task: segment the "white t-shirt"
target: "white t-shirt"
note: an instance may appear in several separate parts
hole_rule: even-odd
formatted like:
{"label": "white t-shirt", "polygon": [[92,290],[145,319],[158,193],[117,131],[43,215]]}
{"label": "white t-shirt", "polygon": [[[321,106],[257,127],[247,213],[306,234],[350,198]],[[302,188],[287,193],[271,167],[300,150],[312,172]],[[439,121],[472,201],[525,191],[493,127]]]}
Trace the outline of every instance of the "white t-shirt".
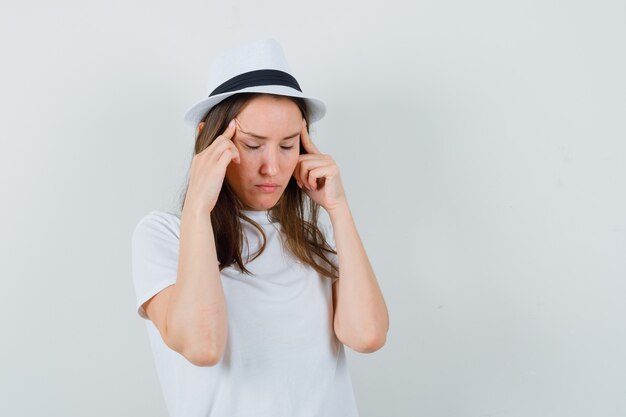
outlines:
{"label": "white t-shirt", "polygon": [[[179,246],[180,215],[152,210],[138,222],[132,234],[132,269],[137,312],[145,321],[163,394],[171,417],[359,417],[343,345],[336,337],[333,329],[332,282],[298,260],[282,246],[281,224],[270,222],[266,211],[243,211],[246,215],[262,225],[267,237],[266,249],[259,257],[247,263],[256,253],[262,242],[261,233],[246,221],[241,220],[244,236],[242,260],[254,276],[242,274],[233,265],[220,271],[228,313],[228,335],[225,351],[219,363],[211,367],[197,367],[164,343],[157,328],[146,316],[142,304],[158,292],[176,282]],[[332,248],[336,249],[331,225],[320,222],[319,226]],[[329,254],[336,263],[337,255]]]}

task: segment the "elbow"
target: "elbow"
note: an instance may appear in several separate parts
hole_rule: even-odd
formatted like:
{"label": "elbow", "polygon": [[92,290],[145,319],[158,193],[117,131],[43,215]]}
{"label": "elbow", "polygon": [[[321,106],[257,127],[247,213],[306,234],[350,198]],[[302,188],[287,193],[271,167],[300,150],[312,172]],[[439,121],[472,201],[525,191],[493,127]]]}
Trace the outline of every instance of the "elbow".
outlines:
{"label": "elbow", "polygon": [[362,353],[371,353],[379,350],[385,345],[389,328],[389,321],[388,316],[389,315],[385,314],[385,320],[372,327],[367,332],[363,332],[368,336],[362,338],[358,351]]}
{"label": "elbow", "polygon": [[[173,339],[174,343],[168,346],[180,354],[191,363],[196,366],[209,367],[217,365],[221,360],[225,350],[228,328],[225,320],[221,321],[217,320],[211,322],[212,326],[208,328],[195,323],[189,324],[183,328],[180,326],[176,328],[180,330]],[[215,323],[220,323],[216,327]]]}
{"label": "elbow", "polygon": [[356,346],[354,350],[360,353],[372,353],[377,351],[385,345],[386,341],[386,334],[379,335],[374,335],[370,337],[365,338]]}
{"label": "elbow", "polygon": [[386,325],[380,325],[368,326],[368,328],[357,331],[349,327],[347,333],[343,332],[338,320],[336,319],[334,323],[334,329],[339,341],[353,350],[360,353],[372,353],[382,348],[386,342],[388,330],[388,321]]}
{"label": "elbow", "polygon": [[210,340],[195,340],[192,342],[188,341],[185,343],[166,343],[170,348],[181,355],[193,365],[203,367],[211,367],[217,365],[221,360],[225,347],[225,343],[216,344]]}
{"label": "elbow", "polygon": [[191,363],[196,366],[203,367],[211,367],[217,365],[221,360],[222,355],[215,350],[211,349],[189,349],[179,353]]}
{"label": "elbow", "polygon": [[385,345],[386,341],[386,332],[382,333],[373,333],[369,336],[351,339],[346,337],[342,337],[338,332],[337,337],[340,342],[350,348],[354,351],[360,353],[372,353],[380,349]]}

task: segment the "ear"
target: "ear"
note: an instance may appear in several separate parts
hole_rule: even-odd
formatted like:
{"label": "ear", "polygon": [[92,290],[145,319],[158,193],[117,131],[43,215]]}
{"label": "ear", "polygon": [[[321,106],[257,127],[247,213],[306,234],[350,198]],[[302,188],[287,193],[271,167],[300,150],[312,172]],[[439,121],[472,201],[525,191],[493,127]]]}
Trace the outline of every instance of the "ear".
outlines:
{"label": "ear", "polygon": [[197,135],[195,136],[198,136],[202,130],[205,124],[204,122],[200,122],[198,125],[197,130]]}

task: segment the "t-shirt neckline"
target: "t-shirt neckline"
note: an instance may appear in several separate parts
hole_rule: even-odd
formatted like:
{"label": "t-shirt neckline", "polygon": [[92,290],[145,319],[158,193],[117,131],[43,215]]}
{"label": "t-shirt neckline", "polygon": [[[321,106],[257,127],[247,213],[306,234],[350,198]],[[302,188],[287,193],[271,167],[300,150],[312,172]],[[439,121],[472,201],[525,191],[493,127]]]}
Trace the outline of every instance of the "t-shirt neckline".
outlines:
{"label": "t-shirt neckline", "polygon": [[240,210],[240,212],[256,222],[260,224],[264,224],[268,225],[273,223],[269,217],[270,210]]}

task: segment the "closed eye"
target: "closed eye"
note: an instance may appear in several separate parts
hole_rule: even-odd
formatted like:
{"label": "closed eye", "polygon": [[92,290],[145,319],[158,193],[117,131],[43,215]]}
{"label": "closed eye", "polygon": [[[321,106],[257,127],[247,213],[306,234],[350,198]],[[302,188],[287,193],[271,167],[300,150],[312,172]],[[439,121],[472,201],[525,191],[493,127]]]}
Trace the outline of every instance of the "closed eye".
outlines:
{"label": "closed eye", "polygon": [[[259,146],[255,146],[245,145],[247,148],[252,149],[254,150],[259,148]],[[281,146],[281,148],[286,150],[291,149],[295,146]]]}

